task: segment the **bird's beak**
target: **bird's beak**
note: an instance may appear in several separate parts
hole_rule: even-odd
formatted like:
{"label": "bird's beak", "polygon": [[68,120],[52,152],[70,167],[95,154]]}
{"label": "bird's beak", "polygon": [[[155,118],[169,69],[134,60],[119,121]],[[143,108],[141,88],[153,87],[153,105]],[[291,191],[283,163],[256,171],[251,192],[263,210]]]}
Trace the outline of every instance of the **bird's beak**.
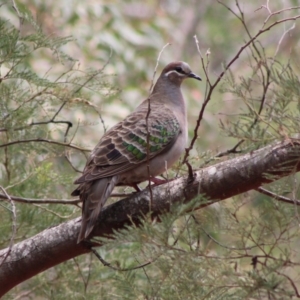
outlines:
{"label": "bird's beak", "polygon": [[188,76],[189,78],[193,78],[198,80],[201,81],[203,80],[200,78],[201,77],[191,72]]}

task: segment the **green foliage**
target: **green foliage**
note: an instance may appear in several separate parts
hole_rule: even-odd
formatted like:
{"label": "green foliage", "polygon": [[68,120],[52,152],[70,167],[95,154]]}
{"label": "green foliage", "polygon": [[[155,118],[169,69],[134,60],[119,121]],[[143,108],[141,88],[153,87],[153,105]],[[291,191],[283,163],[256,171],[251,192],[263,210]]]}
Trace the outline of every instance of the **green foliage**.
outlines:
{"label": "green foliage", "polygon": [[[9,195],[38,199],[67,199],[73,188],[72,182],[85,163],[87,154],[107,128],[123,117],[147,95],[158,53],[167,42],[173,42],[162,54],[159,67],[172,60],[185,60],[205,79],[205,70],[212,82],[241,47],[269,16],[258,1],[246,3],[244,15],[248,32],[237,17],[239,11],[235,1],[228,1],[236,16],[220,4],[200,1],[146,1],[141,7],[137,1],[93,2],[73,1],[72,5],[63,1],[37,3],[27,0],[18,6],[19,12],[5,5],[0,6],[0,184]],[[285,299],[296,297],[299,284],[299,213],[297,208],[255,192],[250,192],[197,211],[193,210],[195,203],[207,201],[203,196],[188,204],[173,207],[172,212],[162,217],[161,222],[145,220],[140,228],[131,226],[115,234],[114,239],[102,239],[104,246],[96,249],[103,259],[118,269],[142,267],[125,271],[104,267],[94,255],[88,254],[63,263],[34,277],[12,290],[4,299],[20,298],[25,290],[27,297],[49,299]],[[190,162],[195,169],[209,161],[213,163],[218,161],[215,156],[219,151],[233,147],[239,140],[245,140],[238,149],[245,152],[258,148],[275,140],[282,140],[299,133],[299,80],[296,55],[290,50],[300,42],[296,31],[282,39],[283,32],[270,30],[248,47],[228,70],[213,93],[198,132],[200,137],[191,155]],[[28,204],[15,202],[17,221],[13,222],[12,203],[1,199],[0,243],[3,249],[10,243],[13,225],[18,229],[13,242],[25,239],[47,228],[79,215],[81,210],[76,206],[55,204]],[[196,86],[191,83],[187,95],[189,102],[189,131],[192,138],[201,106],[209,86]],[[266,187],[274,193],[295,199],[299,196],[299,175],[293,174]],[[194,34],[198,36],[203,54],[204,69],[199,73],[201,63],[193,38]],[[273,0],[271,10],[282,9],[281,2]],[[283,15],[276,14],[266,22],[278,21]],[[296,11],[292,9],[285,11],[285,18]],[[121,103],[117,92],[124,87]],[[118,85],[114,84],[114,72],[118,75]]]}
{"label": "green foliage", "polygon": [[[125,299],[179,299],[183,298],[194,299],[240,299],[266,297],[270,295],[276,299],[286,299],[293,293],[291,283],[285,275],[289,269],[298,270],[298,252],[293,250],[297,247],[299,233],[298,220],[292,207],[274,202],[266,198],[261,201],[259,216],[247,198],[242,203],[239,199],[227,204],[223,203],[214,207],[194,212],[183,216],[181,207],[174,208],[171,214],[164,215],[160,223],[146,221],[138,228],[130,226],[126,229],[115,233],[115,239],[102,239],[105,245],[97,250],[103,259],[121,270],[115,271],[103,266],[96,258],[92,258],[91,269],[84,269],[87,264],[87,259],[79,260],[85,280],[89,281],[85,296],[89,298],[98,298],[92,285],[97,284],[98,297],[102,299],[120,298]],[[122,269],[133,268],[149,262],[150,264],[131,271],[121,271]],[[84,287],[77,286],[76,291],[78,297]],[[60,290],[52,296],[59,297]]]}
{"label": "green foliage", "polygon": [[[246,79],[242,77],[238,82],[232,73],[228,72],[223,84],[222,92],[230,93],[238,98],[243,100],[244,106],[240,108],[242,111],[234,120],[230,121],[230,126],[225,126],[225,123],[220,126],[226,131],[229,136],[246,140],[250,147],[254,145],[256,147],[276,140],[295,136],[299,131],[299,94],[298,79],[296,71],[291,67],[290,63],[283,65],[279,63],[270,62],[267,67],[262,68],[261,73],[257,73],[254,77]],[[256,90],[262,91],[258,94]]]}
{"label": "green foliage", "polygon": [[[8,194],[30,198],[68,198],[72,187],[71,183],[74,179],[69,157],[71,150],[81,153],[86,153],[88,148],[80,147],[72,143],[73,136],[78,130],[76,119],[72,114],[74,103],[85,108],[87,117],[91,111],[96,111],[85,98],[96,93],[109,96],[116,91],[108,84],[108,76],[103,74],[103,69],[84,71],[80,69],[77,62],[60,49],[65,45],[73,41],[73,38],[52,37],[44,34],[42,30],[36,23],[28,11],[24,10],[19,15],[22,25],[31,28],[27,33],[20,30],[7,19],[0,18],[0,24],[1,40],[0,44],[1,66],[0,93],[1,97],[0,106],[0,154],[1,158],[0,173],[1,184]],[[71,206],[33,205],[16,203],[17,231],[17,238],[25,238],[35,234],[51,225],[59,223],[78,214],[79,210]],[[11,204],[4,201],[0,208],[0,212],[6,222],[1,223],[1,230],[0,241],[2,246],[6,245],[11,235]],[[31,66],[35,60],[39,60],[43,65],[43,59],[41,55],[49,50],[58,69],[50,67],[43,73],[38,73]],[[7,10],[4,5],[0,10]]]}

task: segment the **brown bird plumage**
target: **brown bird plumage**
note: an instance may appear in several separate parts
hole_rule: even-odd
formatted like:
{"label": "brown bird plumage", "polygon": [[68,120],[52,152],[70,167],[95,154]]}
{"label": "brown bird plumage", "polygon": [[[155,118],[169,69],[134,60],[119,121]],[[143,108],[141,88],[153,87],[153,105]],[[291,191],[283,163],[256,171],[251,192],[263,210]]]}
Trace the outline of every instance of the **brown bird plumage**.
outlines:
{"label": "brown bird plumage", "polygon": [[[185,102],[180,89],[181,82],[187,78],[202,79],[192,72],[188,64],[184,62],[172,62],[165,67],[157,81],[150,96],[150,113],[148,117],[148,129],[146,123],[146,117],[148,113],[148,98],[144,101],[128,116],[105,133],[92,152],[81,177],[73,183],[80,185],[73,191],[72,196],[79,196],[83,202],[82,209],[82,221],[81,228],[78,238],[78,242],[88,237],[92,232],[102,208],[116,185],[128,185],[135,186],[139,183],[149,179],[147,164],[147,147],[149,151],[150,177],[153,178],[162,173],[176,161],[184,150],[187,139],[187,126]],[[147,145],[147,136],[149,132],[149,145]]]}

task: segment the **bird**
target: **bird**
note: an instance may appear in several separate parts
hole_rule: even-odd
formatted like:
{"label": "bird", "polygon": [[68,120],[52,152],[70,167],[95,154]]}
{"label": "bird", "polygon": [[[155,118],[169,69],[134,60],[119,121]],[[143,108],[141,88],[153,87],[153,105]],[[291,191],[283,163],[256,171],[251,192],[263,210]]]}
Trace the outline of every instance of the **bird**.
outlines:
{"label": "bird", "polygon": [[92,151],[81,176],[73,182],[79,186],[70,195],[79,196],[82,201],[82,215],[80,232],[78,236],[77,243],[88,239],[93,230],[102,209],[113,190],[115,186],[126,185],[138,189],[138,183],[149,180],[155,184],[161,183],[162,180],[154,177],[163,173],[175,163],[183,152],[186,146],[188,134],[186,103],[181,91],[181,84],[187,77],[202,81],[200,77],[194,73],[186,62],[176,61],[168,64],[162,71],[148,98],[141,103],[137,108],[124,119],[106,132]]}

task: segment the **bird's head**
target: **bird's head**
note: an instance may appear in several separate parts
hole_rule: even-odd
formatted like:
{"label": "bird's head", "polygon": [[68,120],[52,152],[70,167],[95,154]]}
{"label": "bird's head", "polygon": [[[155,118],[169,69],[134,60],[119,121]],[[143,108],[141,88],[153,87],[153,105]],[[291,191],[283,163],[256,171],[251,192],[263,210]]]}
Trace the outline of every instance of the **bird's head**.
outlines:
{"label": "bird's head", "polygon": [[201,81],[201,78],[197,75],[193,73],[189,65],[185,62],[177,61],[178,62],[173,62],[167,65],[163,70],[161,74],[161,77],[170,81],[178,85],[180,85],[184,79],[191,78],[193,78]]}

